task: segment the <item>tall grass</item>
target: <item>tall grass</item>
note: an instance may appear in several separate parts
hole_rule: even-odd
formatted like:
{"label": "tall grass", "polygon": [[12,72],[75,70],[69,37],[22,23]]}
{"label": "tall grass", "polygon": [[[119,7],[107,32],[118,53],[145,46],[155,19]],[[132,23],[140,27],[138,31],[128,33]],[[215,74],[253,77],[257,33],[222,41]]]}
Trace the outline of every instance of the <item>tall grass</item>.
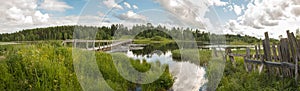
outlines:
{"label": "tall grass", "polygon": [[[2,54],[7,57],[3,60],[0,60],[0,90],[8,90],[12,91],[21,90],[35,90],[46,91],[51,90],[74,91],[78,91],[82,90],[81,86],[78,80],[74,71],[72,53],[72,49],[66,47],[43,44],[44,45],[29,45],[17,47],[7,50],[2,50],[6,52]],[[104,78],[106,83],[115,90],[120,91],[128,90],[132,90],[136,88],[137,84],[131,82],[124,79],[117,71],[114,67],[112,59],[110,55],[102,52],[97,52],[96,57],[98,68],[101,72]],[[145,84],[141,86],[145,90],[151,88],[153,88],[149,90],[155,90],[162,89],[166,90],[172,86],[173,82],[173,78],[168,71],[165,71],[163,75],[156,81],[150,84]],[[149,64],[147,63],[140,64],[140,62],[132,59],[130,59],[131,62],[137,70],[143,71],[147,70]],[[92,80],[91,78],[86,80]]]}

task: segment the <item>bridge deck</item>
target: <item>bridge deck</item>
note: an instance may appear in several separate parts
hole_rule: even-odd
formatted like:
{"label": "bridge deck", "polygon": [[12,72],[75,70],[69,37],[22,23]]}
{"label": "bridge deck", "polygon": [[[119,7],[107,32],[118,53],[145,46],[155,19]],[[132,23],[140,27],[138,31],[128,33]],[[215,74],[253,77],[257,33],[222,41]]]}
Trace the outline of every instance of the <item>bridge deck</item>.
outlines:
{"label": "bridge deck", "polygon": [[[76,48],[76,44],[79,43],[85,43],[87,44],[86,49],[89,50],[93,51],[100,50],[109,49],[113,47],[119,46],[125,44],[131,43],[133,41],[132,39],[126,40],[85,40],[76,39],[72,40],[65,40],[64,39],[63,44],[68,43],[74,43]],[[110,44],[109,44],[101,46],[95,47],[95,46],[91,48],[88,48],[88,43],[112,43]]]}

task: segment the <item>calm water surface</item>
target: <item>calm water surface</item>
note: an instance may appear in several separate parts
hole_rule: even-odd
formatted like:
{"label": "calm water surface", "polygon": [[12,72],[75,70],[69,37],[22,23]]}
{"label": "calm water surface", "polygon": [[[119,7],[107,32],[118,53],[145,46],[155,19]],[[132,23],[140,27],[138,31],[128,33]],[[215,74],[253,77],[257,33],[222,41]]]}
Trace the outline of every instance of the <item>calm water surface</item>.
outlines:
{"label": "calm water surface", "polygon": [[177,45],[171,44],[159,45],[155,44],[151,44],[147,46],[142,50],[138,50],[132,51],[130,50],[126,52],[126,55],[129,57],[134,59],[145,60],[148,62],[154,62],[158,61],[163,64],[167,64],[169,66],[169,70],[174,77],[175,78],[175,82],[172,88],[172,90],[177,91],[198,91],[203,89],[208,81],[208,79],[206,77],[206,72],[204,67],[202,67],[199,65],[194,64],[184,60],[177,60],[172,58],[172,53],[171,51],[175,49],[178,49]]}

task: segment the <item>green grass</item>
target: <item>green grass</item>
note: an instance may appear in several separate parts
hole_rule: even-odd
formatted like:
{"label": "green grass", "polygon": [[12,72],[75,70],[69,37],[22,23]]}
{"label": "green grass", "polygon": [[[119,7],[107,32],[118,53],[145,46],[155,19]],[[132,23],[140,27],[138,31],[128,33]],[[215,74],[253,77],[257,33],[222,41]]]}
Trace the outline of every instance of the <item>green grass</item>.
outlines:
{"label": "green grass", "polygon": [[[257,71],[247,72],[244,67],[244,62],[242,57],[235,57],[236,68],[235,66],[235,69],[229,60],[228,58],[226,64],[226,65],[222,79],[219,85],[218,86],[217,91],[293,91],[300,90],[300,85],[296,86],[295,87],[295,82],[294,78],[285,77],[283,78],[271,73],[270,75],[267,74],[265,69],[262,73],[260,73]],[[233,53],[244,53],[245,55],[245,49],[244,51],[240,50],[236,50],[238,51],[233,51]]]}
{"label": "green grass", "polygon": [[141,44],[157,43],[170,43],[175,41],[170,39],[169,39],[158,36],[157,36],[150,38],[146,38],[134,39],[134,43]]}
{"label": "green grass", "polygon": [[[72,50],[71,48],[46,44],[42,44],[32,45],[27,45],[16,47],[11,47],[13,49],[9,49],[10,47],[7,47],[7,49],[3,49],[4,53],[3,54],[6,58],[0,61],[0,90],[40,90],[45,91],[51,90],[74,91],[78,91],[82,90],[76,75],[74,71],[72,54]],[[122,91],[136,88],[137,84],[131,82],[126,80],[119,74],[115,68],[110,54],[105,53],[101,52],[96,52],[96,61],[98,65],[98,68],[101,72],[104,78],[106,83],[116,91]],[[173,78],[169,72],[165,71],[161,77],[156,81],[152,83],[148,84],[143,84],[142,87],[145,90],[166,90],[170,88],[174,82]],[[147,71],[150,65],[147,63],[140,64],[138,60],[129,59],[130,63],[138,70],[142,72]],[[89,82],[93,82],[95,79],[85,79]],[[82,51],[86,54],[91,54],[87,51]],[[101,81],[99,84],[95,84],[95,86],[101,86]],[[79,55],[76,57],[82,57],[85,55]],[[79,62],[75,60],[74,62]],[[83,72],[88,72],[87,70]],[[84,62],[81,64],[84,65]]]}
{"label": "green grass", "polygon": [[[173,50],[172,53],[172,57],[175,59],[177,59],[177,61],[183,61],[181,60],[189,61],[193,63],[202,65],[209,64],[207,63],[211,60],[212,56],[212,51],[210,50],[198,50],[197,48],[196,52],[194,49],[186,49],[182,50]],[[185,58],[182,58],[183,57]]]}

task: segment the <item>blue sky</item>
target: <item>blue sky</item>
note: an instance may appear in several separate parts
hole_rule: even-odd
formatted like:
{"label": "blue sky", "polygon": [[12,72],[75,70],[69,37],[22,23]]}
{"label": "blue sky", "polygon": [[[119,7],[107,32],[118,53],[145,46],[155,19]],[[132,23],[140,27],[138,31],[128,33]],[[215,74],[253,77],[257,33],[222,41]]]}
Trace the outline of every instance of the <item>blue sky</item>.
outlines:
{"label": "blue sky", "polygon": [[[153,9],[160,10],[164,11],[164,8],[157,2],[153,0],[126,0],[120,1],[122,0],[116,0],[115,2],[120,4],[124,9],[120,10],[113,9],[114,11],[109,13],[111,14],[106,16],[112,19],[110,20],[118,20],[112,15],[115,14],[120,14],[128,12],[130,10],[132,10],[134,12],[144,12],[142,11]],[[92,10],[88,10],[95,13],[84,13],[84,15],[88,14],[92,15],[96,15],[98,11],[99,12],[105,13],[109,12],[110,8],[106,7],[102,2],[101,4],[101,0],[62,0],[64,1],[69,5],[73,7],[73,9],[69,9],[64,12],[63,11],[64,15],[80,15],[80,13],[83,9],[84,10],[86,11],[84,6],[87,4],[87,6],[91,6],[96,7]],[[227,6],[210,6],[210,12],[207,12],[206,17],[212,20],[216,20],[217,19],[216,14],[218,14],[220,18],[221,23],[224,24],[229,20],[234,19],[235,19],[239,16],[237,15],[236,15],[234,11],[224,11],[224,8],[228,7],[230,4]],[[220,0],[224,2],[234,3],[234,4],[242,6],[243,5],[247,5],[248,2],[249,4],[249,1],[245,0],[234,0],[230,1],[226,0]],[[124,2],[130,3],[129,4],[138,6],[138,9],[132,9],[132,7],[131,5],[131,9],[127,8],[124,4]],[[151,16],[151,14],[147,14],[149,15],[143,15],[146,16]],[[216,10],[215,11],[215,12],[212,11]]]}
{"label": "blue sky", "polygon": [[[118,23],[123,23],[128,25],[133,24],[144,24],[149,22],[155,25],[160,24],[168,26],[179,26],[203,29],[205,31],[219,30],[223,33],[249,35],[262,38],[263,32],[270,32],[271,37],[275,38],[282,34],[284,34],[286,30],[294,31],[299,28],[300,20],[300,4],[298,0],[23,0],[25,1],[9,0],[11,1],[4,2],[0,4],[0,21],[3,22],[0,26],[0,33],[6,33],[18,31],[31,28],[67,25],[73,25],[82,24],[86,25],[99,26],[99,24],[107,25]],[[100,22],[102,18],[104,21]]]}

